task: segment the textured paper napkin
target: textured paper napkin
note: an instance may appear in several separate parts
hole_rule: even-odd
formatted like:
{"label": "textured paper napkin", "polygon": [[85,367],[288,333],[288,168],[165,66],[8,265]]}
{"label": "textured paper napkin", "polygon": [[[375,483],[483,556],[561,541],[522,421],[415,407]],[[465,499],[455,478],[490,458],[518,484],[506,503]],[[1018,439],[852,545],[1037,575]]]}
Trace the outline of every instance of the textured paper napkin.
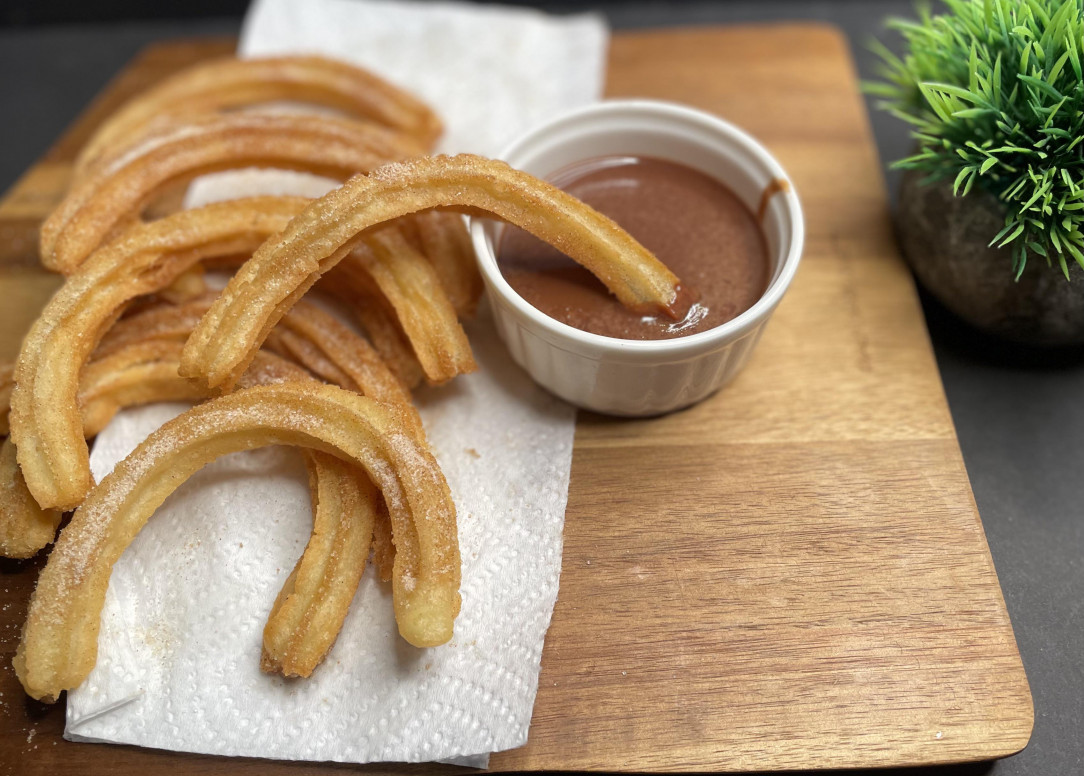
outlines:
{"label": "textured paper napkin", "polygon": [[[230,456],[203,469],[162,506],[113,570],[102,622],[97,666],[83,686],[68,695],[66,737],[217,754],[354,762],[442,760],[467,757],[466,764],[485,765],[484,754],[525,744],[537,687],[540,656],[558,587],[574,423],[574,411],[536,387],[509,359],[485,312],[467,327],[480,370],[443,387],[419,391],[418,402],[431,442],[457,502],[463,562],[463,606],[451,644],[419,651],[397,637],[389,592],[367,571],[338,641],[323,665],[307,681],[265,676],[258,669],[263,622],[280,587],[304,547],[311,525],[307,479],[297,451],[275,448]],[[246,54],[313,50],[360,62],[430,101],[448,124],[442,150],[492,153],[535,122],[597,98],[601,88],[607,31],[596,17],[556,19],[519,10],[436,3],[258,0],[247,17],[240,50]],[[96,478],[184,405],[157,405],[123,412],[98,438],[91,459]],[[203,181],[190,193],[189,204],[260,190],[320,189],[319,182],[245,173]]]}
{"label": "textured paper napkin", "polygon": [[240,51],[249,56],[305,52],[323,53],[358,63],[405,87],[436,108],[446,127],[437,150],[495,155],[520,134],[562,112],[599,99],[604,83],[608,29],[597,15],[557,17],[526,9],[441,2],[405,2],[398,0],[255,0],[244,23]]}

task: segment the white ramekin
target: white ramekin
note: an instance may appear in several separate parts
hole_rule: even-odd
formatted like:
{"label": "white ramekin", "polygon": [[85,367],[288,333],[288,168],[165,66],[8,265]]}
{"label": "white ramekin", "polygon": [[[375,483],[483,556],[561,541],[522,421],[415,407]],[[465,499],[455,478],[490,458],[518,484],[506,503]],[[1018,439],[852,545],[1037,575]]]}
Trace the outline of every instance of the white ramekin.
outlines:
{"label": "white ramekin", "polygon": [[650,416],[681,409],[702,400],[727,383],[742,368],[793,277],[800,259],[804,236],[803,217],[797,196],[780,164],[749,135],[717,117],[681,105],[647,100],[625,100],[601,102],[561,117],[522,136],[500,156],[512,166],[544,179],[575,161],[610,155],[641,155],[685,163],[727,184],[755,214],[767,189],[780,180],[782,191],[770,198],[762,223],[772,265],[767,292],[748,310],[720,327],[685,337],[653,341],[622,340],[585,332],[546,316],[521,298],[500,273],[494,249],[504,225],[487,219],[472,219],[471,232],[498,332],[516,362],[540,385],[574,405],[602,413],[626,416]]}

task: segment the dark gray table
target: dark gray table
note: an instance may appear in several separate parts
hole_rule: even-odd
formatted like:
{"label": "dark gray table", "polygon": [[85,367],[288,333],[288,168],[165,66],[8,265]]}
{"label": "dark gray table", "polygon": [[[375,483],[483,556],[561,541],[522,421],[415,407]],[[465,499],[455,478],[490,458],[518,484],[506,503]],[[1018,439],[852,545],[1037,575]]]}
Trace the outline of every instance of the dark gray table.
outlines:
{"label": "dark gray table", "polygon": [[[1084,771],[1084,475],[1084,352],[1038,354],[1006,347],[967,330],[931,301],[925,300],[926,313],[951,410],[1034,696],[1036,716],[1032,742],[1022,754],[996,763],[905,772],[919,774],[1022,776],[1070,776]],[[239,19],[0,29],[0,188],[7,188],[49,145],[98,91],[141,47],[153,41],[181,36],[237,34]],[[873,60],[864,47],[888,15],[908,15],[912,4],[895,0],[763,0],[759,2],[641,2],[596,4],[617,28],[810,19],[832,22],[848,33],[862,77],[870,77]],[[889,160],[904,156],[909,144],[905,127],[875,112],[871,117],[882,159]],[[895,189],[895,175],[888,174],[889,188]]]}

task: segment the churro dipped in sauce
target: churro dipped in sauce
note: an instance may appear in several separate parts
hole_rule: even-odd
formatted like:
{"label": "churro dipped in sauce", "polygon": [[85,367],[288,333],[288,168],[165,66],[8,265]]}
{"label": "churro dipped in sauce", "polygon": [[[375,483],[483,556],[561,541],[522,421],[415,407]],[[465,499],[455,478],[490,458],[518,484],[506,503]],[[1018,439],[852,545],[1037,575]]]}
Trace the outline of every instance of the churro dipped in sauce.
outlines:
{"label": "churro dipped in sauce", "polygon": [[591,159],[567,167],[551,177],[551,182],[614,220],[663,262],[681,281],[684,295],[688,295],[681,320],[644,314],[626,308],[587,270],[547,244],[511,225],[504,228],[497,250],[498,263],[505,278],[521,297],[545,314],[574,327],[603,336],[635,340],[669,339],[705,331],[727,322],[752,306],[766,290],[770,269],[766,243],[755,215],[728,187],[704,174],[682,164],[649,157],[616,156]]}

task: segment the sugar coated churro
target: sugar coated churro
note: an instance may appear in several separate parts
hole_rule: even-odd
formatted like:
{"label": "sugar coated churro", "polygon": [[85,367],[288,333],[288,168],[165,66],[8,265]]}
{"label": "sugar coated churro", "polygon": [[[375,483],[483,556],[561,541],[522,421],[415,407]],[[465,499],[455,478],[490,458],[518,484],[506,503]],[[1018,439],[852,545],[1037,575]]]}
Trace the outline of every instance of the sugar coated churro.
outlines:
{"label": "sugar coated churro", "polygon": [[360,175],[313,203],[287,226],[283,233],[267,241],[240,270],[192,334],[181,364],[184,375],[203,378],[215,387],[233,383],[275,323],[320,276],[344,258],[366,230],[396,218],[434,208],[459,208],[485,212],[506,220],[550,242],[596,274],[624,304],[634,308],[677,315],[678,280],[667,268],[616,224],[559,189],[499,162],[469,155],[450,157],[425,157],[385,166],[368,175]]}
{"label": "sugar coated churro", "polygon": [[424,103],[365,69],[336,60],[317,56],[280,56],[253,59],[223,58],[200,63],[173,75],[133,98],[103,122],[84,146],[76,163],[77,170],[84,169],[94,161],[127,144],[156,123],[166,119],[241,108],[276,101],[298,102],[332,108],[358,119],[364,119],[416,138],[427,149],[441,132],[441,121]]}
{"label": "sugar coated churro", "polygon": [[166,187],[210,172],[256,166],[301,170],[340,179],[372,169],[390,160],[407,158],[419,154],[422,148],[408,138],[374,126],[344,119],[299,115],[224,114],[199,117],[182,124],[166,126],[140,139],[137,143],[94,165],[73,187],[41,226],[40,259],[48,269],[69,274],[119,229],[139,219],[142,209]]}
{"label": "sugar coated churro", "polygon": [[63,690],[78,686],[95,665],[100,615],[112,566],[158,506],[192,473],[223,454],[273,444],[297,445],[335,454],[362,467],[381,491],[388,506],[395,538],[393,602],[401,635],[415,646],[432,646],[448,641],[460,606],[459,587],[460,564],[454,507],[444,478],[427,447],[415,438],[397,405],[379,403],[333,386],[289,382],[245,389],[194,407],[158,429],[124,460],[88,496],[58,540],[31,600],[25,628],[14,662],[19,679],[30,696],[54,701]]}
{"label": "sugar coated churro", "polygon": [[26,337],[15,367],[15,385],[11,399],[10,425],[27,485],[43,508],[71,509],[77,505],[91,485],[87,448],[76,403],[79,371],[102,335],[132,298],[166,288],[177,276],[204,258],[253,250],[270,235],[279,231],[306,201],[294,198],[263,197],[219,203],[179,213],[159,221],[137,225],[97,252],[54,295]]}

